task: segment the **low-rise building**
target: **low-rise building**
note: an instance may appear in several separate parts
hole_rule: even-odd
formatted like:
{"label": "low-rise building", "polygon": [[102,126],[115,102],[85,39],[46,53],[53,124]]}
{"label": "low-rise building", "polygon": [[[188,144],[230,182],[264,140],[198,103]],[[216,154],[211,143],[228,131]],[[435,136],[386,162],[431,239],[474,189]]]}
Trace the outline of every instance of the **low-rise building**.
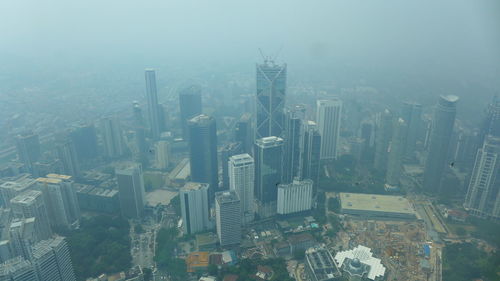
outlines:
{"label": "low-rise building", "polygon": [[335,255],[335,262],[337,266],[341,268],[342,273],[345,278],[350,281],[373,280],[377,281],[379,280],[383,280],[386,269],[382,264],[380,259],[373,257],[373,255],[370,248],[360,245],[351,250],[339,252]]}
{"label": "low-rise building", "polygon": [[369,218],[374,218],[409,219],[416,219],[416,214],[410,202],[405,198],[401,196],[382,195],[374,194],[344,193],[340,193],[341,212],[345,214]]}
{"label": "low-rise building", "polygon": [[340,279],[341,274],[335,262],[333,257],[327,248],[323,245],[311,248],[305,251],[306,270],[309,280],[316,281],[335,281]]}

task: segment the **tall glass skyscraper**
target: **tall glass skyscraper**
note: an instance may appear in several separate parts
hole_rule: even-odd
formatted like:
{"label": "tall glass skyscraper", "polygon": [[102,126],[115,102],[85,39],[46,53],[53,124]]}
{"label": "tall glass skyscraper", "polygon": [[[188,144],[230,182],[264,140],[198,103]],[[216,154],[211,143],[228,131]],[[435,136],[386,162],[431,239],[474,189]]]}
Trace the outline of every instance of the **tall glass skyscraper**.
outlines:
{"label": "tall glass skyscraper", "polygon": [[201,114],[192,118],[188,121],[189,133],[190,162],[191,176],[191,180],[195,182],[205,183],[209,183],[209,204],[213,204],[215,193],[218,189],[219,182],[218,175],[217,144],[216,125],[215,119],[213,117]]}
{"label": "tall glass skyscraper", "polygon": [[342,101],[337,98],[333,98],[326,100],[317,100],[317,112],[316,120],[320,134],[322,139],[321,148],[321,159],[335,159],[337,158],[339,142],[341,121]]}
{"label": "tall glass skyscraper", "polygon": [[283,183],[291,183],[295,177],[300,177],[301,162],[300,164],[301,153],[303,149],[303,142],[302,135],[303,137],[302,119],[303,111],[304,111],[303,107],[297,107],[290,110],[287,110],[285,114],[285,132],[284,134],[285,144],[284,165],[285,163],[283,174]]}
{"label": "tall glass skyscraper", "polygon": [[184,140],[189,138],[188,127],[188,120],[198,115],[202,114],[202,107],[201,90],[199,86],[192,85],[183,89],[179,93],[180,118],[182,130]]}
{"label": "tall glass skyscraper", "polygon": [[271,61],[266,60],[263,64],[257,64],[256,69],[256,139],[272,136],[276,136],[281,137],[284,132],[284,121],[285,123],[284,111],[286,92],[286,76],[287,68],[286,64],[278,65]]}
{"label": "tall glass skyscraper", "polygon": [[161,131],[160,116],[160,111],[158,102],[157,91],[155,69],[145,69],[146,94],[148,110],[148,118],[150,129],[151,136],[154,140],[159,139]]}
{"label": "tall glass skyscraper", "polygon": [[404,152],[406,160],[411,161],[415,158],[416,143],[421,124],[422,122],[421,117],[422,107],[420,104],[408,102],[404,102],[403,105],[400,117],[406,122],[407,126],[406,140],[406,144],[404,148]]}
{"label": "tall glass skyscraper", "polygon": [[447,156],[449,151],[450,141],[452,135],[456,113],[456,104],[459,99],[457,96],[450,95],[448,96],[441,96],[435,109],[434,116],[432,123],[432,128],[430,134],[429,147],[428,154],[425,165],[423,185],[424,190],[429,191],[435,191],[440,189],[444,170],[447,164]]}
{"label": "tall glass skyscraper", "polygon": [[277,189],[282,180],[283,160],[283,150],[284,140],[281,138],[273,136],[259,139],[256,140],[254,152],[255,162],[255,196],[257,200],[257,204],[258,208],[257,212],[261,218],[264,218],[272,216],[276,214],[277,202]]}
{"label": "tall glass skyscraper", "polygon": [[321,140],[321,136],[314,121],[308,121],[304,126],[303,151],[301,159],[302,163],[301,170],[301,179],[311,179],[313,182],[313,194],[317,194],[316,193],[318,186],[320,170],[320,156]]}

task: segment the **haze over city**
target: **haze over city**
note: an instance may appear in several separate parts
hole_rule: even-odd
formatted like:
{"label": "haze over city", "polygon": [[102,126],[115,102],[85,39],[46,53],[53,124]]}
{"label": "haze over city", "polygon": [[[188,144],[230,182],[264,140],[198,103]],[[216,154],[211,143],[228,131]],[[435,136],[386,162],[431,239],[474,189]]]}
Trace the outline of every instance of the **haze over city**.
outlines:
{"label": "haze over city", "polygon": [[500,2],[495,0],[351,1],[227,1],[83,1],[1,1],[0,7],[0,280],[70,281],[247,280],[434,280],[499,280],[500,192]]}

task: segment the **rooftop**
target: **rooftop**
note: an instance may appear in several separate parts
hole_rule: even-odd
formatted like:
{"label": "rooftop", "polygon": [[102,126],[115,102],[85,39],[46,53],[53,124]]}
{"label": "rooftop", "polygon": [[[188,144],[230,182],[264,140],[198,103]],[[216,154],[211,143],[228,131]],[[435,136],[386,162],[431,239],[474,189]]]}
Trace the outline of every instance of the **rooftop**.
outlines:
{"label": "rooftop", "polygon": [[191,182],[187,182],[182,188],[182,190],[199,190],[206,187],[207,188],[208,188],[208,184],[206,183]]}
{"label": "rooftop", "polygon": [[252,157],[248,154],[246,153],[244,154],[234,155],[229,158],[229,160],[233,162],[236,165],[251,163],[253,163],[254,162]]}
{"label": "rooftop", "polygon": [[259,139],[258,139],[255,141],[257,145],[264,147],[268,147],[275,146],[283,144],[284,140],[282,138],[274,136],[268,136],[270,137],[266,137]]}
{"label": "rooftop", "polygon": [[73,177],[69,175],[65,175],[52,173],[51,174],[47,174],[46,177],[49,178],[55,178],[63,180],[71,180],[72,178]]}
{"label": "rooftop", "polygon": [[355,260],[370,267],[367,277],[372,280],[374,280],[379,277],[383,277],[385,273],[385,268],[382,264],[380,259],[373,257],[373,255],[370,248],[360,245],[353,249],[345,251],[339,252],[335,255],[335,261],[338,266],[342,265],[346,259]]}
{"label": "rooftop", "polygon": [[62,182],[62,180],[57,178],[38,178],[35,180],[39,183],[52,184],[58,184]]}
{"label": "rooftop", "polygon": [[402,213],[411,215],[415,215],[415,212],[412,207],[409,201],[405,198],[400,196],[384,195],[369,194],[349,193],[340,193],[341,208],[344,210],[359,210],[377,212],[383,212]]}
{"label": "rooftop", "polygon": [[216,199],[219,203],[225,203],[238,202],[240,201],[236,192],[232,191],[227,191],[223,192],[220,192],[216,194]]}
{"label": "rooftop", "polygon": [[42,192],[37,190],[29,190],[25,192],[18,195],[12,199],[11,200],[12,203],[29,203],[36,200],[38,197],[42,195]]}

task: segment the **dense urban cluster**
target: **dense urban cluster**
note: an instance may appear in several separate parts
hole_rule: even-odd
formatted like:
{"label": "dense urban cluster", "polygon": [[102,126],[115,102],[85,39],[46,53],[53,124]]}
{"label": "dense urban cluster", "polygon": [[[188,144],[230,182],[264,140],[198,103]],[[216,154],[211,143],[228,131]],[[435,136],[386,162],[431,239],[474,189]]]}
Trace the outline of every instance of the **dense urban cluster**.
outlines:
{"label": "dense urban cluster", "polygon": [[[3,161],[0,172],[0,280],[22,281],[112,281],[203,280],[207,281],[284,280],[340,281],[349,280],[414,280],[453,281],[477,279],[497,280],[499,263],[497,254],[500,212],[500,99],[494,98],[484,112],[481,126],[469,127],[456,118],[458,96],[441,95],[433,107],[426,108],[416,101],[400,101],[400,106],[373,112],[359,108],[347,92],[338,93],[325,91],[302,94],[300,103],[288,100],[287,66],[265,56],[263,62],[256,65],[254,93],[234,93],[235,110],[231,114],[217,113],[212,104],[201,101],[205,89],[197,84],[181,88],[163,104],[159,103],[156,70],[145,70],[145,102],[131,101],[127,113],[105,115],[94,121],[76,124],[59,132],[44,135],[37,129],[11,125],[15,134],[1,152]],[[469,265],[467,254],[479,261]],[[467,274],[457,274],[462,267],[467,269]]]}

